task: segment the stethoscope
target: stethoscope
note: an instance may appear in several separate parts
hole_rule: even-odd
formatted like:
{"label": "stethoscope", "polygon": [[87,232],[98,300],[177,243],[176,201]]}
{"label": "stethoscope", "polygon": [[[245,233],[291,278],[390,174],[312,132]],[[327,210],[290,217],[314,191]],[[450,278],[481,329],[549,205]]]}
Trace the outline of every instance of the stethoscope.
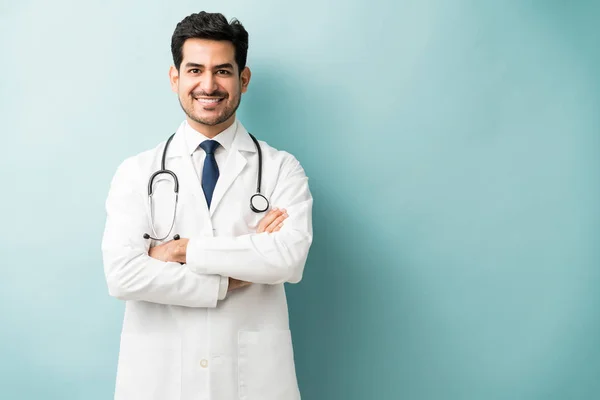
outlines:
{"label": "stethoscope", "polygon": [[[174,227],[178,202],[179,184],[177,175],[172,171],[166,169],[165,164],[166,156],[169,145],[175,135],[175,133],[170,136],[165,145],[162,156],[161,165],[161,169],[153,173],[150,178],[148,184],[148,197],[150,210],[149,217],[149,221],[154,237],[144,232],[143,239],[151,239],[159,241],[165,240],[170,234]],[[153,184],[156,177],[163,174],[172,176],[174,182],[175,204],[171,225],[169,230],[165,236],[159,238],[154,226],[154,214],[152,196],[153,198]],[[256,193],[250,197],[250,209],[256,213],[261,213],[266,211],[269,207],[269,202],[265,196],[261,194],[262,166],[262,154],[260,144],[253,135],[249,134],[255,145],[258,153],[258,163],[257,186]],[[173,240],[179,240],[181,235],[177,234],[173,236]]]}

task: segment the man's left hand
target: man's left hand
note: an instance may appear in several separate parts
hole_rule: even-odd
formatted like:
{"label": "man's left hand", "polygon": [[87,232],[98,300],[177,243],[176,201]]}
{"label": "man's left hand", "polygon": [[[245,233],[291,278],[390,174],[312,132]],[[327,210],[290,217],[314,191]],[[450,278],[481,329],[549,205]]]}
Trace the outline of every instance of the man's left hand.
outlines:
{"label": "man's left hand", "polygon": [[177,240],[173,240],[154,247],[150,248],[148,255],[151,257],[164,262],[173,262],[186,263],[186,252],[187,246],[189,239],[183,238]]}

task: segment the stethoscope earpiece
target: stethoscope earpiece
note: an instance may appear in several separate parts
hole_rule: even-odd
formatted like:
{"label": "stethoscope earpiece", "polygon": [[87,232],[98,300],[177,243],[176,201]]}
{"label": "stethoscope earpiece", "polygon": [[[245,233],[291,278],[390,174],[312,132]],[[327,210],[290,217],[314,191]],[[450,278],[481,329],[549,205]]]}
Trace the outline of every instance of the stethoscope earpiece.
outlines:
{"label": "stethoscope earpiece", "polygon": [[[149,235],[150,234],[145,233],[143,236],[144,239],[148,239],[161,240],[162,239],[157,238],[154,238]],[[175,234],[177,235],[174,235],[173,240],[178,240],[180,239],[180,235],[179,234]]]}

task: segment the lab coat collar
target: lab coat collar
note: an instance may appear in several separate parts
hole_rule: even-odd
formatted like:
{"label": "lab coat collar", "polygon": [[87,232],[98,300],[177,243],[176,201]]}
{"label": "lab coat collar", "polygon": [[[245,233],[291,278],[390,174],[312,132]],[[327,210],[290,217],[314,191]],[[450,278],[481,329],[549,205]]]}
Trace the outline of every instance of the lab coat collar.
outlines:
{"label": "lab coat collar", "polygon": [[[224,134],[225,142],[220,144],[228,150],[228,144],[231,143],[229,148],[241,151],[252,152],[256,152],[256,147],[242,123],[236,119],[235,123],[217,136]],[[195,147],[191,148],[195,142],[188,143],[187,136],[188,123],[184,120],[180,125],[169,147],[167,154],[167,159],[175,157],[190,156],[196,148],[204,139],[198,138],[198,142]],[[189,136],[201,135],[195,131]],[[231,128],[233,128],[230,132],[225,132]],[[228,141],[228,136],[231,141]]]}
{"label": "lab coat collar", "polygon": [[[198,150],[200,144],[207,140],[212,140],[192,127],[186,119],[183,124],[183,128],[187,149],[187,153],[191,155]],[[230,126],[211,139],[218,142],[225,151],[229,151],[235,136],[238,125],[237,118]]]}
{"label": "lab coat collar", "polygon": [[256,147],[248,133],[241,123],[237,122],[237,128],[231,146],[232,151],[228,151],[227,157],[223,166],[219,165],[220,175],[214,190],[210,210],[206,204],[200,181],[194,171],[192,160],[186,141],[185,128],[186,123],[182,122],[171,143],[167,152],[167,159],[179,157],[182,167],[179,172],[179,183],[189,189],[191,194],[196,197],[198,202],[204,203],[204,213],[208,214],[209,218],[213,216],[226,193],[238,176],[242,171],[247,163],[245,152],[253,153],[257,151]]}

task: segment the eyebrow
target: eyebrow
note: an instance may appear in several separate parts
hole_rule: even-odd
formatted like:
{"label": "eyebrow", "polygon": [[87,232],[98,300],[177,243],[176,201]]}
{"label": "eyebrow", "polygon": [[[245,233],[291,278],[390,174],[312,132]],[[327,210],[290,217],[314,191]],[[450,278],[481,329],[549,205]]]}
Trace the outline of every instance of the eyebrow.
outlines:
{"label": "eyebrow", "polygon": [[[233,69],[233,65],[230,63],[223,63],[225,64],[220,64],[213,67],[213,69],[225,69],[223,68]],[[190,62],[188,62],[187,64],[186,62],[185,68],[202,68],[206,67],[204,65]]]}

